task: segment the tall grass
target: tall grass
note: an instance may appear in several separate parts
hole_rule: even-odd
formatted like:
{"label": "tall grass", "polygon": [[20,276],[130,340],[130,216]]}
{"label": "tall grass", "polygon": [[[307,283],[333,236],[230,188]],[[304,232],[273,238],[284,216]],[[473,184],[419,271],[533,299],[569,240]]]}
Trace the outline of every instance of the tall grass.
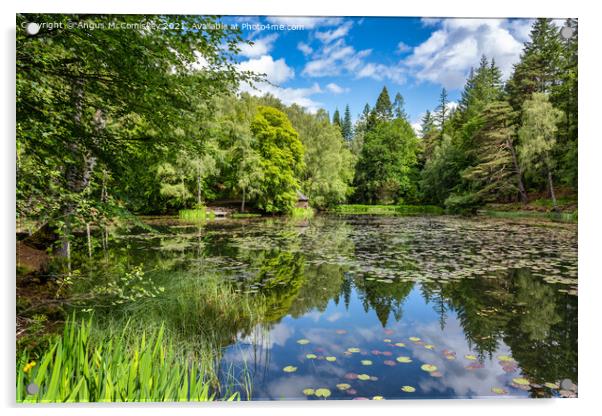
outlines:
{"label": "tall grass", "polygon": [[[17,402],[115,402],[208,401],[215,400],[216,396],[205,376],[205,369],[196,363],[180,359],[174,352],[172,344],[164,340],[164,326],[157,330],[142,334],[132,349],[125,340],[129,330],[127,326],[123,329],[122,336],[102,339],[99,343],[91,342],[90,332],[91,320],[78,323],[72,320],[65,325],[63,334],[52,341],[47,351],[35,362],[27,351],[22,352],[17,364]],[[39,390],[33,394],[29,394],[27,387],[33,383]],[[226,400],[238,400],[238,394],[233,394]]]}
{"label": "tall grass", "polygon": [[207,211],[206,207],[202,206],[203,207],[192,209],[184,209],[179,211],[179,218],[186,221],[195,222],[201,222],[209,219],[213,219],[214,215],[213,211]]}
{"label": "tall grass", "polygon": [[345,204],[337,206],[334,210],[335,213],[344,214],[356,214],[379,215],[420,215],[424,214],[439,215],[443,214],[444,210],[440,207],[429,205],[380,205]]}

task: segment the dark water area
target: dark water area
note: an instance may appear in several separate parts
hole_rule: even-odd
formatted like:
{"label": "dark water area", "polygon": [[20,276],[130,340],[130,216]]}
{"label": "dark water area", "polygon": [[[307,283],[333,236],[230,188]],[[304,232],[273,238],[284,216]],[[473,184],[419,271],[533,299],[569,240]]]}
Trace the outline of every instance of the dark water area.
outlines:
{"label": "dark water area", "polygon": [[[225,383],[238,379],[242,398],[255,400],[320,399],[406,399],[571,396],[566,379],[577,384],[577,226],[552,224],[545,226],[502,219],[435,217],[319,216],[305,221],[266,219],[211,221],[201,226],[160,219],[148,219],[151,229],[120,233],[109,245],[111,261],[143,265],[146,277],[165,287],[165,297],[158,296],[134,312],[147,317],[154,308],[170,322],[194,321],[199,332],[211,327],[220,343],[215,353]],[[196,309],[189,305],[186,286],[177,286],[183,281],[195,281],[213,276],[229,284],[235,295],[245,299],[252,319],[232,319],[219,323],[219,316],[204,317],[209,308]],[[98,317],[102,320],[120,312],[118,307]],[[179,310],[165,306],[177,301]],[[195,305],[203,300],[202,295],[194,300]]]}

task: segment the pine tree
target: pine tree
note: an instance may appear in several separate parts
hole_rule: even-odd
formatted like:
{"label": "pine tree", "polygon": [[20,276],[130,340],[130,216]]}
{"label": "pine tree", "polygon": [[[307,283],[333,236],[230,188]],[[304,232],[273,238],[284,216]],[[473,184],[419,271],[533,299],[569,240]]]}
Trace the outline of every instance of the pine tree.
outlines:
{"label": "pine tree", "polygon": [[393,117],[393,109],[386,85],[379,95],[374,108],[373,112],[376,117],[378,121],[390,121]]}
{"label": "pine tree", "polygon": [[423,157],[425,161],[429,160],[433,153],[434,149],[438,142],[439,133],[436,127],[435,120],[431,112],[427,110],[421,121],[421,129],[422,147]]}
{"label": "pine tree", "polygon": [[439,104],[437,110],[436,118],[438,122],[440,130],[441,130],[442,134],[445,132],[445,123],[448,119],[448,115],[449,111],[448,104],[449,104],[447,92],[445,88],[443,88],[440,95]]}
{"label": "pine tree", "polygon": [[405,111],[404,104],[405,102],[403,96],[398,92],[395,97],[393,107],[394,114],[395,118],[407,120],[408,118],[407,114]]}
{"label": "pine tree", "polygon": [[349,105],[346,105],[344,115],[342,126],[342,135],[346,142],[350,142],[352,140],[353,136],[353,130],[350,111]]}
{"label": "pine tree", "polygon": [[333,117],[333,125],[336,125],[340,130],[342,127],[342,123],[340,115],[338,108],[336,108]]}
{"label": "pine tree", "polygon": [[469,181],[482,201],[496,200],[501,197],[514,195],[518,192],[523,203],[527,203],[527,196],[522,178],[522,172],[519,165],[514,145],[515,132],[512,123],[514,116],[511,106],[505,101],[496,101],[487,105],[482,113],[483,125],[475,137],[477,164],[465,170],[462,176]]}
{"label": "pine tree", "polygon": [[561,59],[562,47],[557,27],[553,24],[552,19],[540,18],[534,23],[530,35],[530,41],[526,42],[519,63],[515,65],[513,74],[506,86],[510,102],[515,110],[520,110],[525,100],[530,99],[534,92],[550,93],[553,88],[560,84],[561,72]]}

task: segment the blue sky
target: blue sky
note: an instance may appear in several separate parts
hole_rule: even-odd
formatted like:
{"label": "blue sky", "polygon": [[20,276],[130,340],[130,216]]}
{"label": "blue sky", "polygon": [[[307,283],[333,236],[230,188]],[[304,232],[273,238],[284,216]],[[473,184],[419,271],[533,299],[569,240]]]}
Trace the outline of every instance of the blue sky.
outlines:
{"label": "blue sky", "polygon": [[[366,104],[373,105],[383,86],[387,86],[392,99],[397,91],[404,96],[407,112],[412,123],[417,123],[426,110],[435,108],[442,87],[447,87],[452,106],[458,99],[470,68],[478,65],[481,55],[495,58],[505,77],[510,75],[513,64],[517,62],[532,25],[532,19],[447,19],[395,17],[268,17],[240,16],[223,18],[225,22],[239,24],[244,37],[253,41],[253,46],[243,45],[239,66],[244,69],[266,74],[270,83],[257,84],[257,91],[246,87],[242,89],[258,95],[269,92],[288,104],[296,103],[314,111],[323,107],[332,115],[336,107],[342,112],[348,103],[354,120]],[[284,25],[284,30],[280,30],[268,25]]]}

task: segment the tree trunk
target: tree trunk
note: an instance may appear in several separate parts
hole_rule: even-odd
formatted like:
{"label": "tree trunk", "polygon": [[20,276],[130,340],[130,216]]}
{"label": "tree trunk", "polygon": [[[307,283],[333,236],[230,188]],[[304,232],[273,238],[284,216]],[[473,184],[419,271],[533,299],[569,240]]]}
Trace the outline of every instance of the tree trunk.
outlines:
{"label": "tree trunk", "polygon": [[245,207],[245,189],[247,189],[243,187],[242,192],[243,193],[242,195],[241,212],[242,213],[244,213]]}
{"label": "tree trunk", "polygon": [[201,170],[200,165],[197,170],[197,205],[199,209],[201,206],[202,201],[201,198]]}
{"label": "tree trunk", "polygon": [[90,224],[88,221],[86,224],[87,241],[88,245],[88,252],[90,259],[92,256],[92,246],[91,235]]}
{"label": "tree trunk", "polygon": [[522,204],[528,204],[528,197],[524,185],[522,175],[522,171],[518,162],[516,152],[511,141],[507,139],[507,145],[511,153],[514,167],[517,177],[519,192]]}
{"label": "tree trunk", "polygon": [[554,212],[558,212],[558,210],[556,198],[553,183],[552,174],[551,170],[548,165],[547,170],[548,182],[550,194],[553,204],[553,210]]}

